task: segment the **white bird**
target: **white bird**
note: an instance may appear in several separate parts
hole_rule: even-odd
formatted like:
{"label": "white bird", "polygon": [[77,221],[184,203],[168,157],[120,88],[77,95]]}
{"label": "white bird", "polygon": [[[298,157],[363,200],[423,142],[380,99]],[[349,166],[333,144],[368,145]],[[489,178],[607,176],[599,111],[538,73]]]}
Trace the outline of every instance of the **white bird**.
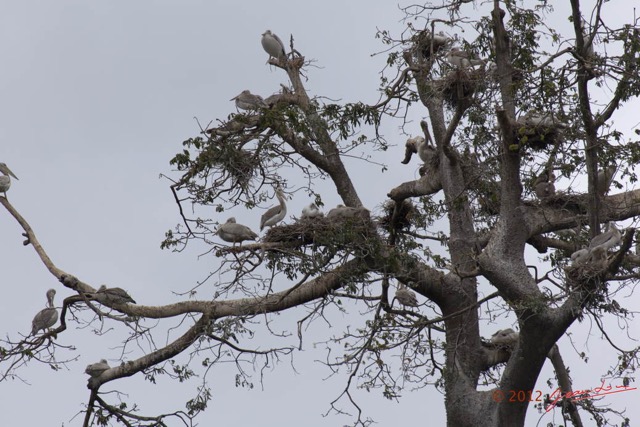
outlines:
{"label": "white bird", "polygon": [[236,223],[236,219],[234,217],[230,217],[226,223],[220,225],[216,233],[224,241],[232,243],[241,243],[245,240],[257,240],[258,235],[248,227],[244,225]]}
{"label": "white bird", "polygon": [[0,163],[0,171],[3,175],[0,178],[0,192],[4,193],[6,199],[6,191],[10,188],[11,184],[10,177],[14,177],[17,181],[18,179],[8,167],[5,163]]}
{"label": "white bird", "polygon": [[252,94],[249,90],[243,90],[240,94],[230,100],[235,100],[235,104],[238,109],[245,110],[257,110],[261,108],[267,108],[268,106],[264,99],[259,95]]}
{"label": "white bird", "polygon": [[117,287],[111,288],[107,288],[106,285],[101,285],[96,294],[96,299],[100,302],[105,302],[109,304],[118,304],[131,303],[136,304],[136,302],[124,289]]}
{"label": "white bird", "polygon": [[397,290],[395,294],[395,298],[404,306],[414,307],[418,307],[418,304],[415,292],[410,290],[403,284],[399,284]]}
{"label": "white bird", "polygon": [[619,245],[622,241],[622,235],[613,222],[609,222],[607,225],[607,231],[601,234],[594,237],[589,244],[589,248],[593,250],[595,248],[599,247],[603,247],[605,251]]}
{"label": "white bird", "polygon": [[534,190],[538,198],[541,199],[551,196],[555,194],[555,187],[552,181],[555,179],[554,175],[549,173],[546,171],[541,174],[537,178],[534,183]]}
{"label": "white bird", "polygon": [[311,204],[303,208],[301,216],[302,219],[308,218],[309,219],[319,218],[324,217],[324,214],[320,210],[315,203],[311,203]]}
{"label": "white bird", "polygon": [[493,334],[489,342],[496,345],[505,345],[514,346],[517,342],[519,338],[519,333],[510,328],[500,330]]}
{"label": "white bird", "polygon": [[586,248],[583,248],[571,254],[572,265],[579,265],[583,264],[589,259],[590,255],[590,251]]}
{"label": "white bird", "polygon": [[616,173],[617,169],[616,165],[608,165],[598,171],[596,186],[597,192],[601,197],[607,194],[611,186]]}
{"label": "white bird", "polygon": [[261,217],[260,228],[260,232],[267,226],[271,227],[283,220],[286,214],[287,210],[284,193],[281,187],[277,187],[275,193],[279,201],[279,205],[272,207],[265,212]]}
{"label": "white bird", "polygon": [[39,330],[45,330],[53,326],[57,322],[58,318],[58,312],[54,307],[54,303],[53,301],[56,293],[56,289],[49,289],[46,293],[48,303],[46,308],[38,312],[35,316],[32,321],[32,331],[31,333],[35,335]]}
{"label": "white bird", "polygon": [[89,375],[93,378],[97,378],[103,373],[111,368],[106,360],[107,359],[101,359],[99,362],[87,365],[86,370],[85,368],[85,373]]}
{"label": "white bird", "polygon": [[597,269],[601,269],[607,266],[607,251],[606,247],[602,246],[597,246],[591,250],[589,258],[589,264],[592,268]]}
{"label": "white bird", "polygon": [[468,53],[454,46],[447,54],[445,58],[448,63],[454,67],[463,69],[472,67],[472,66],[484,64],[483,60],[476,59],[471,57]]}
{"label": "white bird", "polygon": [[354,218],[359,216],[364,218],[368,218],[370,214],[368,210],[362,207],[360,208],[348,207],[340,204],[335,207],[329,211],[326,216],[329,219],[341,219]]}
{"label": "white bird", "polygon": [[423,162],[427,162],[434,157],[437,153],[435,147],[427,143],[424,138],[420,136],[416,136],[408,139],[405,145],[405,159],[400,163],[408,164],[413,154],[417,153]]}
{"label": "white bird", "polygon": [[261,43],[264,50],[272,57],[274,57],[279,60],[286,59],[285,47],[283,43],[280,38],[269,30],[266,30],[262,35]]}
{"label": "white bird", "polygon": [[554,127],[565,128],[568,126],[563,123],[553,118],[552,114],[548,113],[544,114],[539,112],[535,110],[530,110],[523,116],[524,124],[530,127],[537,127],[539,126],[549,128]]}

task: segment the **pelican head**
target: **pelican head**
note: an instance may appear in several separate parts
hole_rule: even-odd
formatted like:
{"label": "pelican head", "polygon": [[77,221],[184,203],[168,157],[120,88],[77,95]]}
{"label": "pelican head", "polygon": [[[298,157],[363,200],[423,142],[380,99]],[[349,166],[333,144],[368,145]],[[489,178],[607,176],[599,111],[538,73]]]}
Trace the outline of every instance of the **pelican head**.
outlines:
{"label": "pelican head", "polygon": [[10,176],[18,180],[17,176],[11,171],[5,163],[0,163],[0,172],[7,176]]}

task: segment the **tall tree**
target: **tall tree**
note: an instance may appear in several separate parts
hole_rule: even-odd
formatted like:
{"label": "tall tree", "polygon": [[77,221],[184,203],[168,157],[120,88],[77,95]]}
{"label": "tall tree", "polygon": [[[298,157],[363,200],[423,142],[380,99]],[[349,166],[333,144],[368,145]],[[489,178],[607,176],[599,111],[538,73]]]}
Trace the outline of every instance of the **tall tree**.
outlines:
{"label": "tall tree", "polygon": [[[206,367],[230,360],[267,364],[301,348],[307,324],[333,315],[352,301],[365,319],[361,327],[348,328],[328,342],[328,369],[349,372],[342,398],[358,407],[351,394],[356,376],[366,389],[380,388],[386,397],[395,399],[406,384],[433,384],[443,390],[448,426],[524,426],[526,410],[540,396],[532,395],[543,364],[549,359],[556,373],[559,392],[539,401],[540,408],[560,411],[573,426],[581,426],[586,413],[602,425],[617,411],[595,405],[590,399],[572,399],[572,380],[556,343],[575,321],[589,317],[606,337],[601,318],[629,315],[617,292],[637,281],[640,256],[629,251],[634,239],[634,229],[619,230],[614,223],[636,217],[636,189],[609,195],[616,182],[637,180],[633,168],[640,154],[638,142],[613,127],[612,119],[640,93],[640,29],[636,20],[617,28],[608,23],[607,2],[597,0],[592,10],[582,11],[578,0],[570,0],[573,36],[567,37],[545,23],[554,12],[545,0],[526,7],[516,2],[495,0],[490,15],[473,20],[464,14],[468,1],[447,2],[442,6],[413,6],[406,9],[408,28],[399,40],[382,31],[380,36],[390,49],[388,64],[395,77],[382,76],[382,96],[375,105],[330,103],[310,95],[303,83],[306,60],[291,41],[284,43],[269,33],[265,44],[271,64],[287,74],[290,85],[265,100],[245,92],[237,105],[241,110],[184,142],[184,150],[172,160],[180,175],[171,186],[181,217],[181,224],[167,233],[162,247],[179,250],[196,241],[206,244],[221,261],[209,280],[217,288],[214,299],[188,299],[162,307],[136,302],[121,288],[97,288],[54,266],[29,225],[4,196],[0,202],[24,229],[26,239],[52,274],[76,294],[64,300],[58,323],[34,321],[34,333],[18,341],[5,340],[0,351],[1,379],[7,379],[32,358],[56,366],[56,338],[82,315],[133,331],[125,345],[147,339],[155,344],[145,355],[112,367],[105,360],[88,366],[90,396],[83,424],[155,425],[175,416],[186,422],[206,408],[211,395],[205,381],[185,410],[147,417],[101,393],[103,385],[137,374],[152,380],[164,373],[181,380],[193,375],[200,361]],[[383,119],[404,118],[408,110],[418,108],[426,119],[420,123],[421,135],[408,139],[404,164],[416,153],[421,163],[419,180],[390,184],[380,216],[370,214],[356,189],[357,170],[349,170],[343,159],[357,150],[388,150],[378,131]],[[317,178],[331,182],[344,204],[321,215],[313,208],[292,223],[282,224],[288,194],[303,189],[322,207]],[[304,306],[289,345],[264,350],[250,347],[249,337],[279,313]],[[209,218],[213,205],[218,213],[237,207],[263,206],[275,191],[281,203],[263,219],[267,234],[255,243],[256,233],[233,220],[215,222]],[[480,333],[482,305],[488,301],[517,318],[517,324],[485,338]],[[636,367],[638,348],[624,351],[612,343],[620,362],[610,374],[624,389]],[[153,342],[153,320],[180,319],[180,336],[163,346]],[[456,28],[477,31],[473,40],[452,36]],[[538,266],[526,246],[536,249],[548,261]],[[358,410],[354,424],[367,425],[371,421]],[[238,384],[251,381],[239,363]],[[446,220],[446,232],[434,232],[434,222]],[[479,286],[490,286],[493,293],[480,299]],[[446,245],[447,256],[440,255],[433,243]],[[572,189],[577,186],[586,175],[586,192]],[[188,215],[189,204],[194,212],[207,212],[203,218]],[[189,362],[176,362],[179,355],[188,355]],[[232,245],[218,245],[218,237]]]}

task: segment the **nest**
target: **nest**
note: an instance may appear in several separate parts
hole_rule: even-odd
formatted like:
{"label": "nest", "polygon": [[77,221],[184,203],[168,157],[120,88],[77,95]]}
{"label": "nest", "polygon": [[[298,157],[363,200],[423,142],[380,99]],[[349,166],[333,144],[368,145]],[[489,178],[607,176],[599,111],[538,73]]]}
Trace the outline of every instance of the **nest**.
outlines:
{"label": "nest", "polygon": [[359,217],[352,217],[350,218],[314,218],[312,219],[304,218],[293,224],[274,227],[270,228],[265,237],[263,242],[270,243],[293,243],[299,245],[316,244],[314,245],[333,246],[339,245],[352,246],[359,246],[370,235],[372,227],[371,221],[367,218]]}
{"label": "nest", "polygon": [[444,101],[452,108],[456,108],[460,103],[468,101],[478,88],[479,82],[484,81],[487,72],[482,68],[477,69],[469,68],[467,69],[459,69],[451,71],[445,75],[442,79],[434,81],[434,89],[441,94]]}
{"label": "nest", "polygon": [[532,125],[526,123],[518,119],[515,132],[515,136],[521,146],[528,146],[535,150],[539,151],[544,150],[561,142],[562,133],[560,126]]}
{"label": "nest", "polygon": [[387,229],[392,228],[398,230],[408,229],[412,225],[412,220],[416,212],[413,203],[409,200],[405,199],[398,207],[395,217],[394,218],[394,213],[396,210],[397,202],[393,200],[389,200],[383,205],[384,215],[379,221],[379,225]]}
{"label": "nest", "polygon": [[[433,37],[430,31],[421,31],[413,36],[413,41],[416,47],[417,51],[419,51],[425,59],[429,60],[432,56],[432,52],[433,55],[448,45],[447,40],[440,36],[438,37]],[[433,45],[433,53],[432,51],[432,44]]]}

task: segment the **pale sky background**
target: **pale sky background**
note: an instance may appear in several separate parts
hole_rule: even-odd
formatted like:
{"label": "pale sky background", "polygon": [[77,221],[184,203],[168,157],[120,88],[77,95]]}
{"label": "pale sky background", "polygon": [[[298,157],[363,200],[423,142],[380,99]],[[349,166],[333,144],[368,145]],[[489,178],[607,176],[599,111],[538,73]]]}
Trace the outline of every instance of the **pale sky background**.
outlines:
{"label": "pale sky background", "polygon": [[[56,265],[96,287],[103,283],[126,288],[141,305],[167,304],[179,300],[172,292],[184,292],[206,277],[219,260],[210,256],[198,257],[207,248],[195,245],[179,255],[159,248],[165,232],[180,221],[167,180],[159,179],[161,173],[172,175],[169,160],[182,149],[182,141],[199,133],[195,116],[203,125],[236,110],[229,100],[245,88],[268,97],[287,81],[284,73],[265,64],[267,57],[260,44],[260,34],[269,28],[287,42],[292,33],[298,50],[317,65],[308,69],[308,93],[346,101],[376,102],[379,74],[387,58],[370,55],[384,48],[374,36],[378,27],[399,34],[404,27],[398,5],[387,1],[316,2],[126,1],[61,1],[0,2],[0,161],[6,162],[16,175],[8,199],[29,222]],[[305,350],[295,355],[295,373],[287,360],[265,374],[264,386],[248,390],[235,387],[233,365],[222,365],[207,377],[214,396],[207,411],[196,418],[200,426],[291,425],[332,426],[347,424],[353,419],[333,415],[321,417],[345,386],[346,374],[325,380],[331,372],[315,360],[324,359],[324,351],[314,349],[313,343],[340,333],[340,326],[353,321],[359,311],[353,310],[350,317],[336,317],[333,330],[318,322],[305,337]],[[77,346],[76,360],[57,373],[34,362],[19,372],[23,380],[0,382],[0,425],[74,426],[82,424],[82,416],[75,417],[89,398],[84,367],[104,357],[117,365],[119,333],[98,337],[73,325],[57,339],[60,344]],[[56,306],[70,294],[46,270],[31,247],[22,247],[21,229],[3,208],[0,214],[0,281],[5,295],[0,302],[0,334],[14,338],[29,331],[32,316],[45,305],[45,290],[57,288]],[[384,400],[379,390],[355,392],[363,411],[382,425],[444,425],[444,398],[432,389],[406,390],[399,402]],[[383,175],[379,166],[358,162],[356,184],[367,207],[375,211],[392,187],[416,177],[417,165],[401,166],[405,137],[391,121],[382,128],[389,143],[397,145],[379,159],[391,168]],[[560,343],[565,360],[570,366],[575,389],[599,386],[599,375],[616,357],[604,346],[596,329],[588,321],[572,327],[574,351],[566,336]],[[186,401],[195,395],[198,378],[181,385],[162,377],[155,386],[137,376],[107,384],[101,391],[119,389],[141,405],[141,414],[182,410]],[[638,417],[637,392],[607,397],[607,402]],[[256,230],[260,213],[242,212],[239,208],[232,213]],[[299,191],[288,207],[294,216],[310,201]],[[277,325],[295,331],[296,316],[282,315]],[[483,327],[484,337],[511,323],[505,319]],[[545,380],[554,375],[546,365],[537,388],[548,393]],[[323,196],[329,207],[340,202],[331,186]],[[593,351],[589,365],[577,359],[576,351]],[[538,420],[537,412],[531,405],[526,424],[533,426]],[[616,122],[632,127],[637,119],[616,116]],[[540,423],[560,422],[560,415],[547,414]],[[477,5],[465,9],[476,15],[488,7]],[[625,306],[638,311],[637,296]],[[558,25],[566,24],[566,13],[559,18]],[[634,342],[618,341],[626,349]],[[229,215],[212,216],[223,222]],[[413,114],[419,120],[423,113],[417,109]],[[608,321],[609,328],[617,328],[616,321]]]}

